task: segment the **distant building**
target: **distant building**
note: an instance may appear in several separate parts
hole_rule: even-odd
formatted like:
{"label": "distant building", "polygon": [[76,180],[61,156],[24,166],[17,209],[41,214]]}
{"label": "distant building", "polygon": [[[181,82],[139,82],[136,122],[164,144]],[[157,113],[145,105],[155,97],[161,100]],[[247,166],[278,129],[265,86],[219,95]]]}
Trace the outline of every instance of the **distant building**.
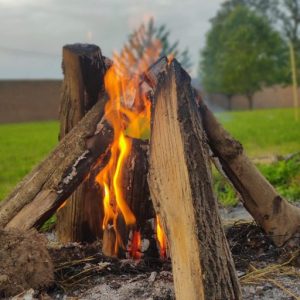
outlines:
{"label": "distant building", "polygon": [[[62,80],[0,80],[0,123],[30,122],[35,121],[57,120],[58,118]],[[293,107],[293,100],[291,87],[274,86],[274,87],[264,89],[258,92],[254,96],[254,109],[289,107]],[[228,101],[224,95],[212,94],[214,95],[206,95],[205,99],[210,107],[215,111],[228,109]],[[243,96],[237,95],[232,98],[232,110],[243,110],[248,109],[248,104],[247,99]],[[195,79],[192,84],[196,84]],[[201,89],[202,86],[197,87]]]}
{"label": "distant building", "polygon": [[57,120],[59,108],[61,88],[62,81],[60,80],[0,80],[0,123],[25,122],[51,120]]}
{"label": "distant building", "polygon": [[[289,86],[285,87],[277,85],[279,86],[268,87],[254,94],[254,101],[253,105],[254,109],[275,108],[293,107],[293,100],[292,87]],[[207,102],[208,100],[211,107],[216,110],[228,110],[228,100],[225,95],[219,94],[210,94],[205,96]],[[246,97],[241,95],[236,95],[232,97],[231,104],[232,110],[248,110],[248,102]]]}

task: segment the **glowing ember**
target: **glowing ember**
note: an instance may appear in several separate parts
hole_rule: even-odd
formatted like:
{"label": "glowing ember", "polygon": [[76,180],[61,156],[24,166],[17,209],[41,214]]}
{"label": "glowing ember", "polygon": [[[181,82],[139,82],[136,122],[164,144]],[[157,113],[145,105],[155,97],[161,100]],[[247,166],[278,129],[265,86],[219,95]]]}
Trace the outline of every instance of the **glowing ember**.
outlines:
{"label": "glowing ember", "polygon": [[134,258],[135,259],[139,259],[141,258],[141,254],[140,250],[141,246],[141,235],[139,231],[134,231],[132,238],[130,247],[129,248],[129,253],[130,257]]}
{"label": "glowing ember", "polygon": [[156,227],[157,239],[159,243],[160,249],[160,254],[161,258],[166,258],[167,242],[166,236],[162,228],[159,217],[157,215],[156,220]]}

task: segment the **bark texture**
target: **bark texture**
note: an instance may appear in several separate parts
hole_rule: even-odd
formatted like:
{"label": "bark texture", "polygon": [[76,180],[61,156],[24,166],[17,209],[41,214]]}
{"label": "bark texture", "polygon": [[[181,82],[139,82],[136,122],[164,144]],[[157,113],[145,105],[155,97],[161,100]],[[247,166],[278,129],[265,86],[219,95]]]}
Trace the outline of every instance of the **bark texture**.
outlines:
{"label": "bark texture", "polygon": [[103,245],[102,250],[105,255],[115,257],[113,256],[125,257],[126,247],[128,243],[130,230],[135,231],[142,231],[147,220],[155,217],[155,214],[152,202],[150,198],[150,194],[147,180],[148,170],[148,154],[149,142],[136,139],[132,139],[132,146],[130,154],[126,160],[124,170],[122,186],[123,194],[128,206],[135,216],[136,218],[136,222],[135,226],[128,228],[121,213],[119,213],[117,222],[116,223],[118,233],[123,245],[125,248],[120,247],[117,254],[115,250],[116,234],[114,233],[112,228],[104,230],[103,235]]}
{"label": "bark texture", "polygon": [[241,299],[241,293],[233,262],[223,230],[219,215],[217,202],[213,195],[211,177],[208,158],[208,149],[190,82],[190,78],[180,66],[175,59],[170,65],[154,99],[153,122],[150,144],[150,155],[149,186],[151,195],[156,211],[159,215],[166,233],[172,261],[176,298],[180,300],[219,299]]}
{"label": "bark texture", "polygon": [[300,208],[296,207],[289,203],[278,194],[274,188],[263,176],[256,167],[246,155],[241,144],[230,135],[220,124],[198,94],[199,110],[201,114],[203,127],[207,136],[209,145],[215,156],[218,158],[224,172],[235,188],[241,196],[241,199],[245,207],[253,217],[258,224],[260,224],[265,231],[277,246],[281,246],[293,237],[300,233]]}
{"label": "bark texture", "polygon": [[[72,44],[63,47],[63,68],[64,78],[62,90],[62,96],[60,108],[60,139],[64,137],[82,118],[93,106],[97,102],[99,93],[104,91],[104,76],[106,69],[104,59],[98,46],[86,44]],[[100,191],[95,184],[95,178],[93,173],[90,173],[88,177],[74,192],[69,199],[66,205],[57,212],[57,223],[56,228],[58,236],[61,242],[91,242],[101,237],[102,233],[101,225],[103,217],[103,209]]]}
{"label": "bark texture", "polygon": [[58,145],[50,155],[36,167],[20,182],[12,193],[1,203],[0,212],[0,227],[28,229],[32,227],[40,227],[63,203],[88,174],[92,165],[101,163],[101,159],[105,157],[113,136],[112,129],[101,116],[104,108],[104,101],[99,101],[73,129],[62,139]]}

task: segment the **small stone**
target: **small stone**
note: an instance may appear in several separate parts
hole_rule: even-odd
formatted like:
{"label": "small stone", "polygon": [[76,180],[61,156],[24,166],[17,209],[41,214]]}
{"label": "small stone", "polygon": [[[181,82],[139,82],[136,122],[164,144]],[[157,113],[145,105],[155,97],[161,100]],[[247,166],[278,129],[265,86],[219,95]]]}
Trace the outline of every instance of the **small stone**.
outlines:
{"label": "small stone", "polygon": [[152,272],[149,278],[148,279],[149,282],[152,283],[155,281],[157,274],[157,272]]}

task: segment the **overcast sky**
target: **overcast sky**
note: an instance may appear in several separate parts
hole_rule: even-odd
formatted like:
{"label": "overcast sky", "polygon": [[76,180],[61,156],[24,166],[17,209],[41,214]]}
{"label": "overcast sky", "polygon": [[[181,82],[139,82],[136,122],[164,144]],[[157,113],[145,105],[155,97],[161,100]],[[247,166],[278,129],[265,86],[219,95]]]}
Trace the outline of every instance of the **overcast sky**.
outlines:
{"label": "overcast sky", "polygon": [[121,49],[129,33],[143,21],[153,16],[157,24],[165,23],[171,31],[171,40],[179,40],[181,49],[188,47],[194,67],[193,72],[194,76],[199,58],[199,50],[204,46],[205,34],[209,28],[209,19],[214,16],[222,0],[0,0],[0,79],[35,78],[61,78],[61,49],[64,44],[78,42],[85,42],[94,43],[100,46],[104,55],[111,56],[112,51]]}

